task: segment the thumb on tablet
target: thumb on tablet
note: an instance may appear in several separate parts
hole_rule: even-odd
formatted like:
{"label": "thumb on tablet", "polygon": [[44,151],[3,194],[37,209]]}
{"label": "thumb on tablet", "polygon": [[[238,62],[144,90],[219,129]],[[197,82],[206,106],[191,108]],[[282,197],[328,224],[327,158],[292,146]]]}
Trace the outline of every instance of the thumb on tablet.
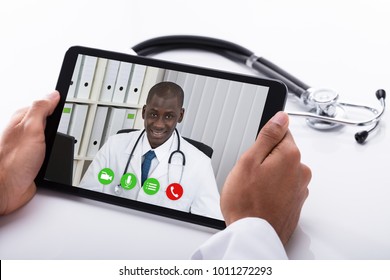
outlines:
{"label": "thumb on tablet", "polygon": [[261,130],[254,145],[251,148],[251,152],[255,154],[262,162],[280,142],[285,136],[288,130],[289,119],[287,113],[283,112],[279,112],[273,116],[264,126]]}
{"label": "thumb on tablet", "polygon": [[46,118],[50,115],[52,114],[58,103],[60,99],[59,93],[58,91],[54,91],[43,99],[35,101],[32,105],[27,112],[25,116],[26,121],[29,120],[33,122],[41,122],[46,123]]}

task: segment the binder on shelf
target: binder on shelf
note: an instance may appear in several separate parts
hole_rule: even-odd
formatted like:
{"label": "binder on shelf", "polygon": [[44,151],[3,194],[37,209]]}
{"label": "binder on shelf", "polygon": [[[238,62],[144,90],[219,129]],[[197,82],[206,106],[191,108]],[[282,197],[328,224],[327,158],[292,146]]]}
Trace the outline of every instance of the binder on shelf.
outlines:
{"label": "binder on shelf", "polygon": [[97,57],[88,56],[84,56],[81,64],[82,64],[78,89],[75,95],[76,98],[83,99],[89,99],[91,89],[94,77],[96,65],[97,63]]}
{"label": "binder on shelf", "polygon": [[104,128],[106,121],[108,111],[109,107],[98,106],[96,112],[96,113],[93,124],[92,130],[89,141],[87,153],[87,156],[93,157],[100,148],[101,147]]}
{"label": "binder on shelf", "polygon": [[61,116],[61,117],[57,131],[62,133],[64,134],[68,134],[68,130],[72,112],[73,106],[73,104],[71,103],[65,103]]}
{"label": "binder on shelf", "polygon": [[111,107],[108,112],[105,130],[104,129],[103,135],[104,143],[107,141],[110,136],[117,134],[119,130],[126,128],[134,128],[135,118],[138,110],[134,109],[118,108]]}
{"label": "binder on shelf", "polygon": [[80,75],[80,70],[83,58],[82,55],[78,55],[78,57],[76,61],[76,63],[72,76],[71,81],[68,92],[67,97],[67,99],[70,99],[75,97],[75,93],[77,90],[79,85]]}
{"label": "binder on shelf", "polygon": [[111,107],[109,110],[106,124],[107,124],[104,131],[104,143],[107,141],[110,136],[117,134],[117,132],[123,128],[123,124],[126,116],[126,111],[128,111],[124,108],[120,108]]}
{"label": "binder on shelf", "polygon": [[134,65],[134,67],[131,78],[126,98],[126,103],[129,104],[138,104],[141,91],[145,75],[146,70],[146,66],[144,65]]}
{"label": "binder on shelf", "polygon": [[122,127],[122,129],[130,129],[134,127],[135,120],[137,111],[136,109],[126,109],[125,118]]}
{"label": "binder on shelf", "polygon": [[75,182],[75,177],[77,165],[78,161],[76,160],[74,160],[73,163],[73,169],[72,176],[73,180],[72,185],[74,186],[76,185],[77,187],[78,183],[79,182]]}
{"label": "binder on shelf", "polygon": [[117,78],[120,62],[120,61],[113,60],[109,60],[107,64],[104,78],[100,95],[100,101],[111,102],[113,95],[115,84]]}
{"label": "binder on shelf", "polygon": [[98,101],[100,96],[102,86],[105,73],[108,60],[103,58],[98,58],[97,61],[93,82],[90,93],[90,95],[89,99],[92,101]]}
{"label": "binder on shelf", "polygon": [[120,64],[116,82],[115,87],[113,94],[113,96],[111,101],[117,103],[123,103],[125,100],[126,93],[127,91],[130,78],[133,64],[131,63],[124,62],[120,62]]}
{"label": "binder on shelf", "polygon": [[69,126],[68,134],[74,137],[75,139],[75,143],[74,154],[77,155],[79,154],[79,149],[83,134],[85,122],[87,114],[88,109],[88,105],[82,104],[75,104],[74,103]]}

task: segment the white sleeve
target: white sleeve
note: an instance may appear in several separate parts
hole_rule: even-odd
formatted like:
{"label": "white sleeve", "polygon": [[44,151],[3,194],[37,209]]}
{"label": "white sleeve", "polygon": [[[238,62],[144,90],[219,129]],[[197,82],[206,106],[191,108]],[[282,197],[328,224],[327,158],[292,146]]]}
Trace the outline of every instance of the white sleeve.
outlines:
{"label": "white sleeve", "polygon": [[96,191],[101,192],[103,191],[103,186],[98,180],[98,175],[100,171],[101,170],[106,167],[110,165],[107,159],[109,158],[109,148],[110,146],[108,141],[107,143],[103,145],[101,149],[97,152],[92,162],[89,166],[79,184],[78,187],[82,188]]}
{"label": "white sleeve", "polygon": [[224,230],[214,235],[196,250],[192,257],[192,259],[248,259],[256,260],[257,259],[269,259],[273,260],[280,259],[284,260],[288,259],[287,255],[281,242],[275,231],[267,221],[259,218],[244,218],[233,223]]}

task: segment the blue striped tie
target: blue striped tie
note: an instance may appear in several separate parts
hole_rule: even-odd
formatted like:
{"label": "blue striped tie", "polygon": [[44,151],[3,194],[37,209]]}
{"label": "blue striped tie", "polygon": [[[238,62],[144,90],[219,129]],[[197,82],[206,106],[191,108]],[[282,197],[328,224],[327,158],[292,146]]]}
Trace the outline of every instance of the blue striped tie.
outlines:
{"label": "blue striped tie", "polygon": [[144,155],[144,160],[142,164],[141,175],[141,177],[142,187],[145,181],[148,177],[149,171],[151,166],[151,162],[155,157],[156,156],[154,151],[150,150]]}

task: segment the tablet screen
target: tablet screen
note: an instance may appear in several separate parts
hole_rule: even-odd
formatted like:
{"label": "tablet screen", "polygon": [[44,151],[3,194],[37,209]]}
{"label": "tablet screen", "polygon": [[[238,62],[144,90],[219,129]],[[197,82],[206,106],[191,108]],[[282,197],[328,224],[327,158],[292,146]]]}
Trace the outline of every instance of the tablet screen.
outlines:
{"label": "tablet screen", "polygon": [[66,54],[57,87],[63,98],[47,129],[49,151],[42,181],[59,185],[83,196],[217,228],[224,228],[219,199],[221,190],[228,174],[240,156],[254,142],[260,128],[277,112],[284,108],[286,93],[285,86],[279,82],[163,61],[74,46]]}

